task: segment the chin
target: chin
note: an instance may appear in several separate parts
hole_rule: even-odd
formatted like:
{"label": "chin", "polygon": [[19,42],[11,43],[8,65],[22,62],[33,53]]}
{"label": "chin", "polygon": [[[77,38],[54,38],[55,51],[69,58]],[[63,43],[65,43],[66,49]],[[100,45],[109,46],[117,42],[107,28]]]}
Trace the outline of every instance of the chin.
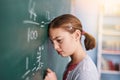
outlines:
{"label": "chin", "polygon": [[68,56],[63,54],[59,54],[63,57],[70,57]]}

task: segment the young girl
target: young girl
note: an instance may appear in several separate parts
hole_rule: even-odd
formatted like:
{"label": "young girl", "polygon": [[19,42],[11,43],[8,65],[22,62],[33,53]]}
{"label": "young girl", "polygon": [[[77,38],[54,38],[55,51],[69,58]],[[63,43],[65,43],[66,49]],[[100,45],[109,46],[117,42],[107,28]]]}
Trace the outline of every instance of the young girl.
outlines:
{"label": "young girl", "polygon": [[[50,22],[48,30],[50,39],[52,42],[55,49],[58,53],[60,55],[64,57],[66,57],[70,56],[71,60],[67,66],[63,76],[63,80],[98,80],[98,73],[95,65],[91,59],[86,53],[83,48],[81,42],[81,36],[84,35],[85,37],[84,43],[86,50],[89,50],[94,48],[95,46],[95,39],[90,35],[82,29],[82,27],[81,23],[78,18],[70,14],[65,14],[57,17],[53,20]],[[46,75],[44,80],[57,80],[57,77],[55,73],[51,69],[47,69],[47,75]]]}

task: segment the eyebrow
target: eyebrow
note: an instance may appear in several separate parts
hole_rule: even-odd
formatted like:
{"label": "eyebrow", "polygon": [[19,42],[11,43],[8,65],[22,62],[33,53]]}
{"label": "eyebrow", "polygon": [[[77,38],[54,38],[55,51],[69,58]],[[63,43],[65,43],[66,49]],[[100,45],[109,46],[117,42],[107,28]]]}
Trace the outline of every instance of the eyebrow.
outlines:
{"label": "eyebrow", "polygon": [[56,40],[58,38],[62,36],[58,36],[54,38],[51,40]]}

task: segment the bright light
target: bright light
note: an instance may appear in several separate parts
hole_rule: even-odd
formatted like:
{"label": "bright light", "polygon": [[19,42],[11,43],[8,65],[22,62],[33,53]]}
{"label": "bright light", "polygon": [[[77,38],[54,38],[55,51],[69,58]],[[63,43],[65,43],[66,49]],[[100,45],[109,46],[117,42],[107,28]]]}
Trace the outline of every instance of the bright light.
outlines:
{"label": "bright light", "polygon": [[101,5],[103,9],[102,10],[104,14],[109,15],[120,15],[120,0],[102,0],[101,3]]}

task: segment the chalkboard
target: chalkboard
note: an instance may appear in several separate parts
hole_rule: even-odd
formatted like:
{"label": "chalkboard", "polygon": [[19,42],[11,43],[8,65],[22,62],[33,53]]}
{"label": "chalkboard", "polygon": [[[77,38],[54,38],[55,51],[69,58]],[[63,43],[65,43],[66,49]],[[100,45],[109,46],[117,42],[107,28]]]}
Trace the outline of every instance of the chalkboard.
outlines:
{"label": "chalkboard", "polygon": [[62,14],[66,13],[70,13],[70,0],[0,0],[0,80],[43,80],[46,68],[50,68],[56,72],[58,77],[58,80],[62,80],[62,75],[65,65],[68,61],[68,59],[64,59],[56,54],[56,52],[53,48],[49,40],[47,35],[47,31],[48,23],[55,17]]}

